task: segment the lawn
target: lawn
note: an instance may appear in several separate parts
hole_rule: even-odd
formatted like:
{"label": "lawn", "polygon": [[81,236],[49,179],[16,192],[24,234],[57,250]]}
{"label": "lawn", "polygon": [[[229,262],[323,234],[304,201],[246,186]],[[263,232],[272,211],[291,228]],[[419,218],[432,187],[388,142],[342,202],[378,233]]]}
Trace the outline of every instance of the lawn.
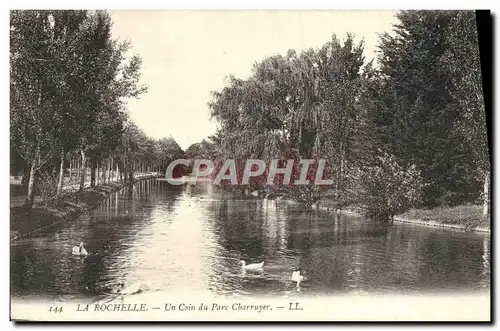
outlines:
{"label": "lawn", "polygon": [[456,225],[461,225],[468,229],[471,229],[476,227],[489,228],[490,226],[490,213],[486,216],[483,215],[483,207],[478,205],[459,205],[461,206],[449,207],[438,207],[431,209],[412,209],[402,214],[397,216],[405,219],[427,221],[432,221],[445,224]]}

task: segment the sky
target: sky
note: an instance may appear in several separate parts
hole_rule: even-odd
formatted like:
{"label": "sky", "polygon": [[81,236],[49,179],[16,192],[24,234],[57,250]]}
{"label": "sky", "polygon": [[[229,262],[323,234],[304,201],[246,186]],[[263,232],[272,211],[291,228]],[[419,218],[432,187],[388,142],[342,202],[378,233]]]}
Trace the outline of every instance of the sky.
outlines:
{"label": "sky", "polygon": [[310,48],[318,48],[330,41],[333,33],[342,41],[348,32],[354,34],[356,41],[365,40],[365,56],[367,60],[374,58],[380,33],[392,30],[392,25],[396,23],[395,11],[240,11],[175,11],[145,10],[141,11],[110,11],[113,22],[112,33],[114,38],[131,41],[132,47],[131,52],[142,56],[141,83],[148,84],[148,93],[137,99],[130,99],[127,106],[131,119],[151,138],[173,137],[184,150],[191,145],[214,133],[216,129],[216,121],[210,119],[207,103],[211,100],[211,91],[219,91],[224,87],[230,74],[243,79],[249,77],[253,64],[275,54],[285,55],[288,49],[294,49],[298,52]]}

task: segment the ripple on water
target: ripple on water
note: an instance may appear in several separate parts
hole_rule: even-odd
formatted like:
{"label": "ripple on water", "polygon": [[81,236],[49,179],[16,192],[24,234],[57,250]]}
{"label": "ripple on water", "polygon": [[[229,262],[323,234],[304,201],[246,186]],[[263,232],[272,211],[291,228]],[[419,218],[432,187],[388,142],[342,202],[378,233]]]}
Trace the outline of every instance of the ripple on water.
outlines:
{"label": "ripple on water", "polygon": [[[314,294],[412,292],[459,290],[474,290],[488,288],[490,283],[490,244],[488,236],[407,225],[398,225],[382,228],[356,217],[326,213],[305,211],[298,206],[286,207],[277,202],[268,204],[255,200],[219,200],[209,196],[203,187],[184,188],[172,188],[161,182],[149,181],[147,186],[137,187],[131,200],[125,193],[114,194],[96,210],[75,220],[46,229],[41,233],[14,241],[11,246],[11,292],[18,296],[93,297],[100,298],[92,289],[106,289],[120,282],[147,284],[148,291],[206,293],[238,297],[269,295],[288,297]],[[242,273],[239,263],[240,258],[250,263],[265,261],[264,273],[260,274]],[[85,259],[74,258],[70,253],[71,247],[81,241],[87,242],[89,251],[96,254]],[[298,292],[290,279],[291,272],[299,266],[307,277]]]}

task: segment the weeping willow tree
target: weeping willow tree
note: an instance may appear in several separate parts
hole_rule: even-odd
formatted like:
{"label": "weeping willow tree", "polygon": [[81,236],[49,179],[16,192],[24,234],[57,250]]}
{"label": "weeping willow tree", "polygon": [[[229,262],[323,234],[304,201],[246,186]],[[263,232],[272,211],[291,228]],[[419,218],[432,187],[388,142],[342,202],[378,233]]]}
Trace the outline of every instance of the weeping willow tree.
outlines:
{"label": "weeping willow tree", "polygon": [[284,55],[271,56],[255,64],[251,76],[245,80],[231,77],[226,87],[215,93],[209,105],[211,114],[220,124],[216,142],[219,157],[301,159],[319,158],[328,160],[327,172],[334,183],[329,187],[296,186],[289,189],[298,199],[311,203],[322,197],[331,198],[337,207],[362,205],[378,218],[386,218],[412,206],[422,208],[482,203],[485,216],[489,213],[490,165],[482,89],[480,57],[474,11],[401,11],[397,16],[400,22],[394,25],[392,34],[386,33],[380,36],[377,66],[365,61],[363,54],[364,45],[349,34],[342,41],[335,37],[318,49],[308,49],[299,53],[291,49]]}
{"label": "weeping willow tree", "polygon": [[[364,57],[362,57],[363,43],[355,44],[353,35],[347,35],[343,43],[333,35],[332,40],[319,49],[308,49],[299,54],[293,50],[289,50],[286,55],[275,55],[255,64],[250,78],[243,80],[231,76],[228,85],[218,92],[213,92],[213,99],[209,104],[211,116],[220,123],[218,146],[222,158],[257,158],[267,161],[275,159],[326,158],[329,164],[328,171],[333,175],[335,182],[333,189],[338,193],[345,189],[348,164],[352,158],[351,143],[356,133],[353,127],[357,117],[357,102],[362,86]],[[319,187],[296,187],[294,191],[305,193],[298,195],[309,196],[308,201],[320,199],[319,191],[311,194],[311,190],[317,191]]]}

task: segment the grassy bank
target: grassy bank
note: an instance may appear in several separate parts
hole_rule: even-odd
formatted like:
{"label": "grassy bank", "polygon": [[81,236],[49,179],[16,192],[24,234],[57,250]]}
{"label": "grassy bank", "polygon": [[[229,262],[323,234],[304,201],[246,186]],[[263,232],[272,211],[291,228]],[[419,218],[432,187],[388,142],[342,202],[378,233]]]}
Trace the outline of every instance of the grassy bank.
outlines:
{"label": "grassy bank", "polygon": [[66,192],[60,198],[58,203],[47,203],[47,201],[39,201],[33,204],[32,209],[27,209],[21,206],[11,207],[10,212],[10,229],[11,239],[17,239],[42,230],[46,227],[52,224],[65,221],[95,207],[110,194],[122,188],[125,185],[121,183],[110,183],[93,188],[87,188],[80,192]]}
{"label": "grassy bank", "polygon": [[[490,232],[490,215],[483,217],[483,207],[478,205],[461,205],[453,207],[438,207],[431,209],[412,209],[404,213],[394,217],[394,221],[417,224],[435,227],[442,227],[458,229],[466,231],[471,231]],[[317,205],[322,210],[335,212],[339,206],[329,199],[321,199]],[[345,208],[341,208],[340,212],[348,214],[358,215],[362,215],[362,209],[354,207],[349,207]],[[317,206],[313,204],[313,209]]]}
{"label": "grassy bank", "polygon": [[490,216],[483,216],[483,210],[482,206],[474,205],[460,205],[462,206],[450,207],[439,207],[431,209],[412,209],[407,212],[395,217],[395,221],[414,223],[431,226],[442,227],[446,227],[460,229],[468,231],[472,230],[488,232],[490,231]]}

